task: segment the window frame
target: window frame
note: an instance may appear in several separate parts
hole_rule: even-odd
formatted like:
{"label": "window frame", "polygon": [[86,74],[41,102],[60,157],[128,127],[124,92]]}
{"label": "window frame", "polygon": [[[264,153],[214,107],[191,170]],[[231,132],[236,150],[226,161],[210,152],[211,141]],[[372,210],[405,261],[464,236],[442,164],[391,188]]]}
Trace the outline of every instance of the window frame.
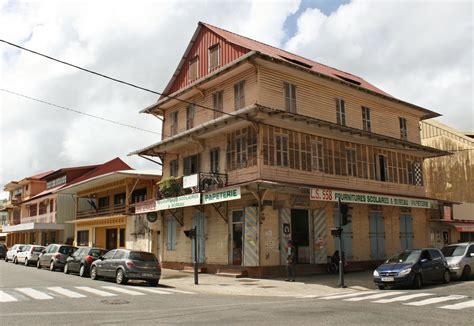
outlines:
{"label": "window frame", "polygon": [[363,130],[366,131],[371,132],[371,109],[365,106],[362,106],[362,118]]}
{"label": "window frame", "polygon": [[[214,44],[208,48],[208,72],[210,72],[215,69],[219,67],[220,63],[220,45],[221,44],[218,43]],[[211,55],[213,50],[216,50],[217,54],[216,55],[216,64],[213,66],[211,66]]]}
{"label": "window frame", "polygon": [[196,56],[189,60],[188,73],[188,81],[191,82],[198,79],[199,77],[199,57],[197,54]]}
{"label": "window frame", "polygon": [[357,177],[357,149],[355,148],[347,148],[346,146],[346,172],[347,176],[353,177]]}
{"label": "window frame", "polygon": [[170,112],[170,136],[173,136],[177,134],[178,132],[178,126],[179,112],[177,109],[176,111]]}
{"label": "window frame", "polygon": [[346,120],[345,103],[344,99],[340,98],[336,98],[336,122],[337,124],[342,126],[346,126]]}
{"label": "window frame", "polygon": [[214,119],[215,119],[222,116],[223,114],[224,109],[223,106],[223,95],[224,91],[222,90],[221,90],[213,93],[213,99]]}
{"label": "window frame", "polygon": [[195,104],[193,103],[194,104],[189,104],[186,108],[186,130],[192,129],[194,126],[195,108]]}
{"label": "window frame", "polygon": [[289,136],[285,134],[276,134],[275,137],[275,165],[281,167],[285,167],[285,168],[289,167]]}
{"label": "window frame", "polygon": [[400,139],[404,140],[408,140],[408,135],[407,122],[406,118],[400,117],[399,118],[400,135]]}
{"label": "window frame", "polygon": [[245,85],[245,80],[242,80],[235,84],[234,85],[234,110],[236,111],[241,109],[245,107],[245,93],[244,89]]}
{"label": "window frame", "polygon": [[219,161],[220,157],[220,149],[219,147],[215,147],[215,148],[210,149],[209,154],[210,173],[219,173],[220,167]]}
{"label": "window frame", "polygon": [[324,142],[321,140],[312,140],[311,143],[311,171],[317,171],[325,173],[324,172]]}
{"label": "window frame", "polygon": [[284,92],[285,106],[285,110],[290,113],[296,113],[297,111],[297,102],[296,97],[297,99],[297,89],[296,85],[289,82],[284,82]]}
{"label": "window frame", "polygon": [[173,159],[175,160],[170,160],[170,176],[177,177],[179,174],[179,163],[178,159]]}

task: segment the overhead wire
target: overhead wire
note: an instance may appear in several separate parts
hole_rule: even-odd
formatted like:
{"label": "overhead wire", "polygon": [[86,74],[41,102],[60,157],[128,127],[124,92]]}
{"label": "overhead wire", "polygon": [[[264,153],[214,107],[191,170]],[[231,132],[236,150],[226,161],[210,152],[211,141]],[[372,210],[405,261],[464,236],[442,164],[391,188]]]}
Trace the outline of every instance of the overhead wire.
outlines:
{"label": "overhead wire", "polygon": [[[241,116],[216,109],[192,102],[181,99],[175,96],[166,95],[166,94],[119,79],[85,68],[79,66],[53,57],[27,48],[11,42],[1,39],[0,42],[1,42],[20,49],[51,60],[77,69],[82,71],[108,79],[113,81],[119,83],[164,97],[178,101],[183,103],[215,112],[224,115],[226,115],[252,122],[252,120],[244,116]],[[4,91],[46,104],[96,118],[102,120],[133,128],[147,132],[150,132],[162,136],[167,136],[162,134],[143,129],[138,127],[132,126],[106,118],[96,116],[80,111],[68,108],[21,94],[2,89]],[[375,147],[384,149],[397,150],[396,148],[385,146],[375,146]],[[444,150],[451,152],[474,150],[472,149],[463,149],[459,150]],[[418,151],[418,149],[401,149],[405,151]],[[186,142],[193,143],[190,140]],[[261,123],[267,125],[269,124]]]}

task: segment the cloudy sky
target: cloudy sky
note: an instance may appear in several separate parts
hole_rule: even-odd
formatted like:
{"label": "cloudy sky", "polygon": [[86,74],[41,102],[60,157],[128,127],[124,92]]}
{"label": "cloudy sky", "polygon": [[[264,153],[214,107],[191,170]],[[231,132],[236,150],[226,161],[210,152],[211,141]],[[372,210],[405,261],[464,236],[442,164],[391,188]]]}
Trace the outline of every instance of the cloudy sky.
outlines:
{"label": "cloudy sky", "polygon": [[[197,26],[198,21],[203,21],[290,51],[314,60],[358,75],[396,97],[441,113],[441,121],[461,130],[474,131],[473,86],[473,20],[473,1],[351,1],[347,0],[241,1],[86,1],[28,1],[0,0],[0,38],[101,73],[159,91],[166,85]],[[116,125],[56,108],[5,92],[10,91],[95,115],[112,119],[157,133],[161,131],[160,120],[137,112],[157,100],[155,95],[91,75],[0,43],[0,185],[47,170],[70,166],[101,163],[119,156],[135,168],[159,168],[154,164],[137,157],[126,157],[127,153],[160,140],[160,135]]]}

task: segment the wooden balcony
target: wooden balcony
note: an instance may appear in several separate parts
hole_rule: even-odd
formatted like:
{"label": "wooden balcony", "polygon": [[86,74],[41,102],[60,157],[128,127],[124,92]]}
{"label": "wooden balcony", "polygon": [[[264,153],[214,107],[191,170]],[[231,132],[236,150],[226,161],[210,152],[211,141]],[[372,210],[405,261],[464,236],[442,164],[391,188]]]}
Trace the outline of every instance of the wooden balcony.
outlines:
{"label": "wooden balcony", "polygon": [[39,215],[27,217],[23,217],[22,216],[21,221],[22,225],[24,223],[56,223],[56,212],[49,212],[51,213],[47,213]]}
{"label": "wooden balcony", "polygon": [[90,210],[82,211],[76,213],[76,219],[90,218],[97,217],[111,216],[118,215],[123,215],[127,213],[127,208],[125,204],[121,204],[121,205],[110,206],[99,208],[95,210],[94,209]]}

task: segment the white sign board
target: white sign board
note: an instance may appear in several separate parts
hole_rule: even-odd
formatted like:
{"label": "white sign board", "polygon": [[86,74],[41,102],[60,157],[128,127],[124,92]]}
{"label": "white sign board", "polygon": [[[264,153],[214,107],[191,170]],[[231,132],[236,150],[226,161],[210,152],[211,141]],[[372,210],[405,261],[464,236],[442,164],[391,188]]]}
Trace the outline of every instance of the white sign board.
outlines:
{"label": "white sign board", "polygon": [[433,208],[437,208],[437,201],[425,199],[403,197],[366,193],[353,192],[319,188],[311,188],[310,197],[311,200],[322,201],[330,201],[337,202],[340,198],[341,202],[350,203],[356,203],[377,205],[398,206],[404,207],[425,208],[429,209]]}
{"label": "white sign board", "polygon": [[199,205],[201,204],[201,194],[199,193],[195,193],[187,195],[172,198],[168,198],[156,201],[156,211],[185,207]]}
{"label": "white sign board", "polygon": [[135,214],[142,214],[144,213],[156,211],[156,200],[147,200],[145,201],[139,202],[135,204]]}
{"label": "white sign board", "polygon": [[184,176],[183,179],[183,189],[191,188],[193,187],[197,187],[198,185],[198,174],[193,174],[195,175]]}
{"label": "white sign board", "polygon": [[203,193],[203,204],[208,204],[239,199],[241,198],[241,191],[240,187],[230,187],[232,188],[227,188],[221,189],[214,191]]}

